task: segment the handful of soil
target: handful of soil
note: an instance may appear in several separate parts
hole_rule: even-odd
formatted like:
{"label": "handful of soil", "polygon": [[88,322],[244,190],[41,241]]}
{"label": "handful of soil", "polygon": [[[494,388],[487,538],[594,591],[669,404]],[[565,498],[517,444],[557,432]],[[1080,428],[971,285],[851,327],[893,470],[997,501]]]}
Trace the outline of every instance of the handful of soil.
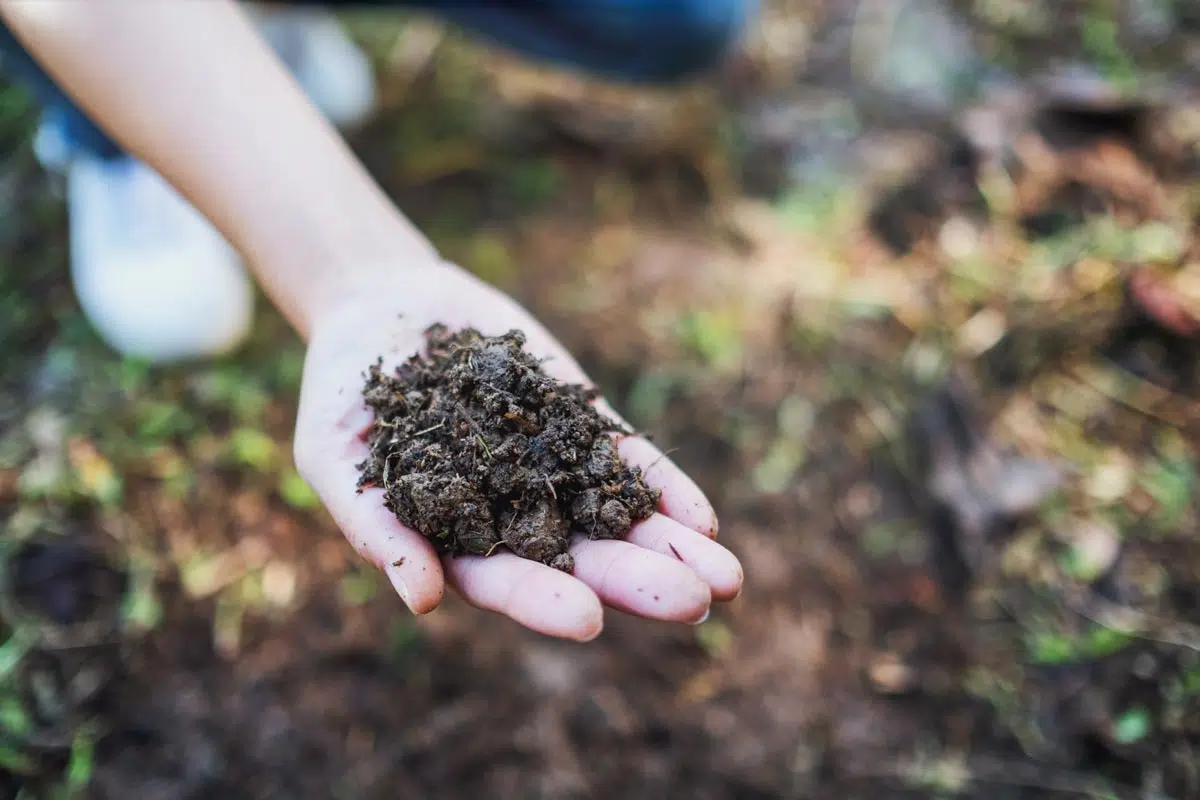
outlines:
{"label": "handful of soil", "polygon": [[597,392],[557,380],[544,373],[540,362],[524,350],[525,336],[517,330],[498,337],[485,337],[472,328],[451,333],[444,325],[434,325],[425,332],[427,353],[413,355],[389,377],[377,363],[369,370],[363,394],[375,417],[367,437],[371,456],[359,466],[358,488],[383,487],[386,505],[402,523],[431,539],[440,553],[490,555],[503,544],[516,554],[570,572],[575,565],[566,547],[573,527],[594,539],[623,537],[635,521],[649,517],[657,508],[661,492],[646,486],[639,468],[628,466],[617,453],[611,432],[624,432],[590,405]]}

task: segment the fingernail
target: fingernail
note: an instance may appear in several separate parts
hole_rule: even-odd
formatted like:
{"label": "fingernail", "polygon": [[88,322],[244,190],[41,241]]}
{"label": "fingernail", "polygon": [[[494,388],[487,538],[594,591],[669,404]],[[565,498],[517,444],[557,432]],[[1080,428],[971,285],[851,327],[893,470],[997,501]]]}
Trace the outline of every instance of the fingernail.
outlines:
{"label": "fingernail", "polygon": [[411,611],[411,604],[407,587],[400,573],[400,569],[395,566],[390,566],[385,569],[385,573],[393,587],[404,603]]}
{"label": "fingernail", "polygon": [[603,624],[596,626],[594,630],[577,639],[582,643],[587,643],[592,641],[599,637],[603,630]]}
{"label": "fingernail", "polygon": [[695,626],[701,625],[709,619],[711,612],[711,607],[706,609],[703,615],[697,620],[691,624]]}

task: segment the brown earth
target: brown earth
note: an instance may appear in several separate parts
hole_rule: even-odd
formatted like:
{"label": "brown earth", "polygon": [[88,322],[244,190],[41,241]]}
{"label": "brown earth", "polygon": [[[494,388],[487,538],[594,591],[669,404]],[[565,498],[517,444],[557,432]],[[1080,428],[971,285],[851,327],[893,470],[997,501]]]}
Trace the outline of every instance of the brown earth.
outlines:
{"label": "brown earth", "polygon": [[[112,361],[80,327],[61,266],[61,214],[27,159],[6,168],[26,234],[0,224],[0,245],[29,269],[0,271],[8,359],[0,368],[0,492],[7,542],[50,542],[6,560],[6,624],[38,633],[0,700],[6,790],[44,786],[83,763],[95,798],[923,798],[1185,798],[1200,795],[1200,547],[1196,539],[1196,342],[1134,301],[1144,269],[1184,304],[1196,268],[1194,146],[1163,120],[1195,106],[1128,104],[1099,113],[1051,96],[1003,118],[1001,148],[988,150],[954,127],[917,132],[903,179],[831,211],[737,198],[715,215],[695,177],[657,149],[651,162],[583,141],[575,127],[518,156],[448,124],[462,108],[388,116],[356,141],[372,171],[453,257],[516,295],[578,356],[608,398],[700,483],[719,511],[722,539],[746,565],[746,592],[695,629],[609,615],[603,635],[585,646],[548,640],[451,598],[433,615],[411,618],[280,466],[294,416],[297,342],[266,314],[256,341],[228,365],[150,374]],[[445,101],[455,72],[439,63],[403,85],[411,106]],[[152,599],[114,639],[113,593],[130,584]],[[55,457],[67,465],[66,488],[30,489]],[[683,157],[698,162],[709,143],[688,138]],[[38,316],[8,297],[46,297]],[[453,166],[414,176],[412,161]]]}
{"label": "brown earth", "polygon": [[401,522],[428,537],[443,554],[490,556],[503,545],[515,554],[571,573],[574,565],[568,547],[573,529],[595,539],[624,538],[634,523],[653,515],[661,493],[646,486],[639,468],[628,466],[617,453],[613,432],[630,433],[595,410],[596,390],[554,380],[524,347],[525,335],[516,330],[499,337],[485,337],[472,329],[451,332],[441,325],[426,331],[426,352],[415,354],[388,377],[377,364],[370,369],[362,396],[375,417],[365,437],[371,454],[360,466],[359,489],[373,485],[385,490],[385,502]]}

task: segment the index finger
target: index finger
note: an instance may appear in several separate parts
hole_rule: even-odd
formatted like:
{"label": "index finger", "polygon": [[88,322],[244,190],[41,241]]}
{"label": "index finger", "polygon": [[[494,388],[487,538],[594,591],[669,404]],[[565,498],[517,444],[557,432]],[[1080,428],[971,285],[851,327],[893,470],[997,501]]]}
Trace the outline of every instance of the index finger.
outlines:
{"label": "index finger", "polygon": [[325,364],[313,350],[327,345],[320,341],[311,345],[304,386],[300,399],[295,432],[294,459],[297,470],[311,486],[347,539],[358,553],[385,573],[401,598],[415,614],[430,612],[440,604],[444,591],[444,578],[441,564],[434,548],[427,538],[400,523],[384,503],[383,490],[376,488],[358,490],[359,470],[357,465],[368,455],[368,448],[360,435],[371,423],[372,413],[363,403],[347,400],[357,388],[349,370],[307,379],[313,362]]}

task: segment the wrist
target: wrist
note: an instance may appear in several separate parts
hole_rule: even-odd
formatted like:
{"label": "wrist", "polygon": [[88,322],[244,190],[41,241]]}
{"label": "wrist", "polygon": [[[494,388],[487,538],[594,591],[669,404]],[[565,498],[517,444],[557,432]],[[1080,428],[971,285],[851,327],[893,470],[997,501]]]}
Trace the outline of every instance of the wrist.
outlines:
{"label": "wrist", "polygon": [[302,337],[307,339],[313,326],[332,310],[349,302],[411,290],[414,284],[426,280],[428,274],[443,264],[434,246],[397,213],[396,218],[370,229],[360,216],[357,221],[339,220],[325,230],[310,228],[307,233],[256,257],[254,253],[247,254],[267,295]]}
{"label": "wrist", "polygon": [[382,258],[377,255],[352,261],[342,260],[327,270],[329,276],[307,292],[303,326],[295,326],[306,340],[312,332],[325,324],[342,325],[353,319],[368,319],[376,315],[390,316],[407,315],[427,305],[433,297],[440,297],[447,294],[464,299],[481,288],[467,271],[434,255],[423,254],[415,255]]}

